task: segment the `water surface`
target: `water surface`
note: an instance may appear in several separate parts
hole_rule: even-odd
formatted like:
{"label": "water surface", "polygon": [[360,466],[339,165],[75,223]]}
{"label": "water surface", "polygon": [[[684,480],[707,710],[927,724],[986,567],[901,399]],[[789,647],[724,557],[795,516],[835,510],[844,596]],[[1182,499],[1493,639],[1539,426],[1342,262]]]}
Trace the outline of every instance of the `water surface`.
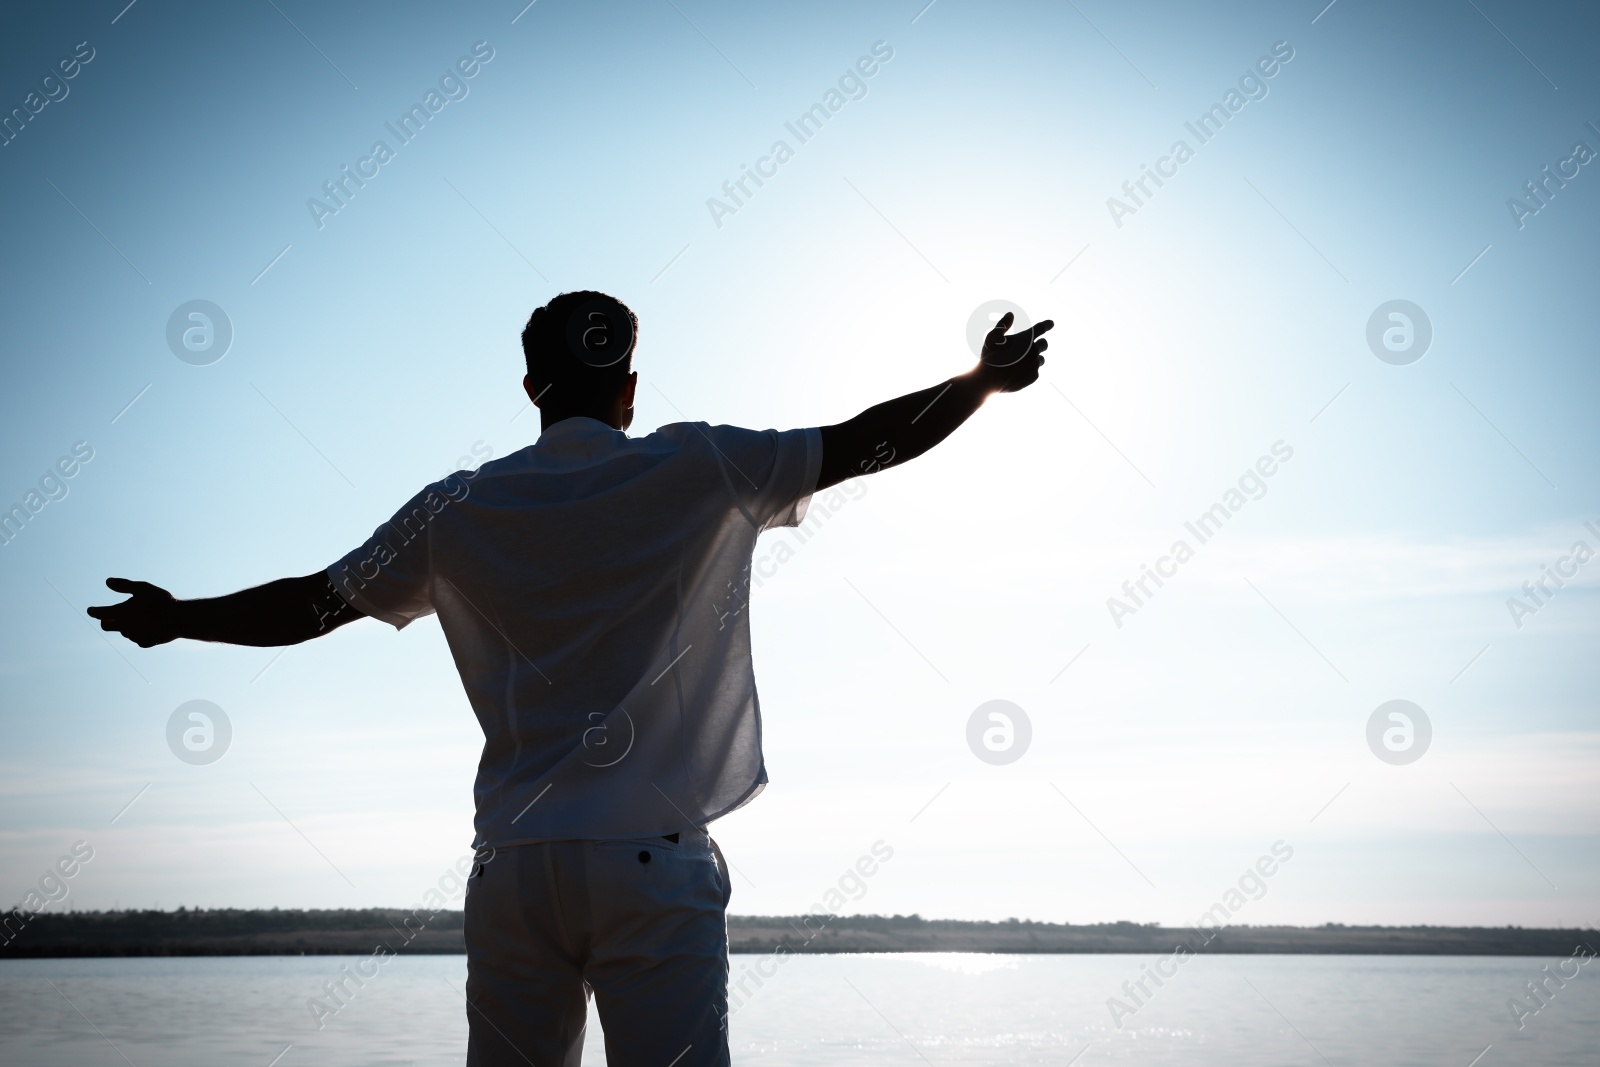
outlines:
{"label": "water surface", "polygon": [[[1182,1065],[1189,1067],[1335,1067],[1378,1064],[1393,1067],[1484,1067],[1591,1067],[1600,1061],[1600,970],[1587,964],[1518,1030],[1507,1002],[1557,959],[1465,957],[1216,956],[1193,959],[1159,987],[1146,977],[1138,1002],[1121,987],[1144,976],[1150,957],[1115,955],[1021,956],[966,954],[893,954],[795,957],[734,956],[733,973],[752,993],[731,1019],[735,1062],[788,1067],[853,1064]],[[266,1067],[280,1056],[279,1067],[387,1067],[462,1064],[466,1039],[463,956],[400,956],[319,1028],[305,1002],[360,956],[9,960],[0,965],[0,1061],[12,1067],[150,1067]],[[605,1063],[598,1023],[592,1016],[584,1062]],[[1135,1010],[1115,1025],[1106,1001],[1114,996]]]}

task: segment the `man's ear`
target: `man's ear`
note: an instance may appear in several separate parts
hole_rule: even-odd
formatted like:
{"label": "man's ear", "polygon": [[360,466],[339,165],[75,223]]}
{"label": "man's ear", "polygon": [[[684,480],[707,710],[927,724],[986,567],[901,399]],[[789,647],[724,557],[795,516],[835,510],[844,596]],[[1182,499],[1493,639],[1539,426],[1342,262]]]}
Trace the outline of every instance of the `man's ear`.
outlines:
{"label": "man's ear", "polygon": [[531,375],[525,375],[523,381],[524,390],[532,403],[537,407],[544,390],[535,388]]}
{"label": "man's ear", "polygon": [[631,427],[634,415],[634,401],[637,382],[637,371],[629,373],[622,394],[621,429],[625,432]]}

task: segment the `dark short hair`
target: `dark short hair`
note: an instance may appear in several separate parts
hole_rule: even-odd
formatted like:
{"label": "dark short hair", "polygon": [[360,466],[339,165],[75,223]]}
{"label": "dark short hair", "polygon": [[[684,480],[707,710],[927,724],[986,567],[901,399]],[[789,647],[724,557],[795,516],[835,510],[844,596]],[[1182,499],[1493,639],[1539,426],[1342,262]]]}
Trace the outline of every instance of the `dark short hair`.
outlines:
{"label": "dark short hair", "polygon": [[520,336],[528,372],[537,394],[549,389],[559,393],[561,404],[604,402],[615,396],[630,372],[639,319],[624,303],[609,295],[591,290],[562,293],[534,311]]}

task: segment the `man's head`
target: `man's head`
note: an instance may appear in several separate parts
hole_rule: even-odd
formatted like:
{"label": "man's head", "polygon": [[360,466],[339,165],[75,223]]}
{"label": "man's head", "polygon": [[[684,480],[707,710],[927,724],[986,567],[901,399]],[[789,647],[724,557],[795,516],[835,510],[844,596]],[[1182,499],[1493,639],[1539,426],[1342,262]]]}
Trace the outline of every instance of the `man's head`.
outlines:
{"label": "man's head", "polygon": [[543,427],[573,416],[589,416],[623,430],[631,423],[636,374],[631,371],[631,360],[637,337],[638,319],[626,305],[612,296],[593,291],[564,292],[533,312],[521,336],[527,371],[523,384],[531,400],[540,408]]}

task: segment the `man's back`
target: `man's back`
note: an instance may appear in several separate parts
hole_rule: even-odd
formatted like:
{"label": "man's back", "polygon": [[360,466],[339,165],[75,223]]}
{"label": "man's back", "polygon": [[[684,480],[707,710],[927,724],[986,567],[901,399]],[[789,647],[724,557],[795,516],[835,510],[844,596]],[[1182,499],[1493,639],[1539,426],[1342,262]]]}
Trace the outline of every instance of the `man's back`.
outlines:
{"label": "man's back", "polygon": [[778,432],[675,423],[641,439],[581,416],[553,424],[533,446],[425,488],[360,547],[328,570],[338,589],[357,609],[398,626],[436,610],[486,740],[476,785],[477,845],[503,846],[530,840],[653,835],[699,825],[750,799],[765,780],[745,602],[750,558],[761,528],[799,523],[821,461],[817,430]]}

